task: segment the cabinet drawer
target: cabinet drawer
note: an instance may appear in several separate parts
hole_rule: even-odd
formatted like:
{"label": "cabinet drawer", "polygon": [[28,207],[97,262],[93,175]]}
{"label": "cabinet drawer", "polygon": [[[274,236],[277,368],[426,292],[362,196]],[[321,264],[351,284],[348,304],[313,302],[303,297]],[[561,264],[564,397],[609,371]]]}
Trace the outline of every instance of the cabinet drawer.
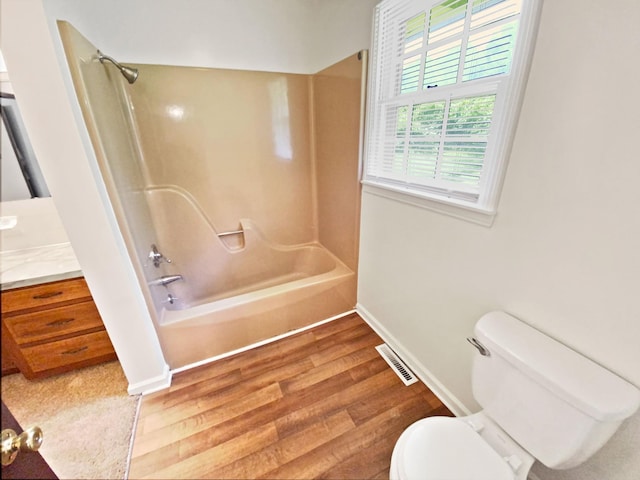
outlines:
{"label": "cabinet drawer", "polygon": [[13,338],[18,345],[45,341],[53,338],[77,333],[93,329],[103,328],[102,320],[92,300],[62,307],[51,308],[47,310],[7,317],[4,321]]}
{"label": "cabinet drawer", "polygon": [[21,351],[32,372],[36,375],[41,372],[67,366],[78,366],[89,365],[116,358],[112,345],[105,330],[36,346],[22,348]]}
{"label": "cabinet drawer", "polygon": [[19,288],[2,292],[2,304],[1,309],[2,313],[6,313],[46,306],[62,302],[81,299],[90,299],[91,296],[84,277],[75,279],[27,287]]}

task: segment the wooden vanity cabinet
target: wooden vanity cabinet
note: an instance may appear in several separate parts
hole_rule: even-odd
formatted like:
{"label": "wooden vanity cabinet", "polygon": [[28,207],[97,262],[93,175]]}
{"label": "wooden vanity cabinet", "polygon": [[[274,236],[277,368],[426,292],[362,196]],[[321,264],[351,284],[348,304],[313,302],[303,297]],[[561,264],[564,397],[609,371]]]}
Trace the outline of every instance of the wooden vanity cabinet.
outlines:
{"label": "wooden vanity cabinet", "polygon": [[1,357],[1,374],[2,376],[19,372],[19,370],[13,359],[13,358],[9,351],[9,348],[6,344],[5,338],[3,334],[0,353]]}
{"label": "wooden vanity cabinet", "polygon": [[5,374],[5,354],[7,362],[12,362],[27,379],[36,379],[116,359],[116,355],[83,277],[13,289],[1,292],[3,368]]}

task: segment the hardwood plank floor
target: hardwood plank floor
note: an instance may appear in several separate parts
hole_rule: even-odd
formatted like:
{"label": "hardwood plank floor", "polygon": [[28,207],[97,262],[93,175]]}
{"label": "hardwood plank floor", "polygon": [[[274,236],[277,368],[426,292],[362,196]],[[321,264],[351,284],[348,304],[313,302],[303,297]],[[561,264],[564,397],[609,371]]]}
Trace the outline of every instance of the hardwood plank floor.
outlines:
{"label": "hardwood plank floor", "polygon": [[302,479],[311,478],[343,479],[388,478],[392,447],[403,430],[416,420],[427,416],[452,414],[421,382],[406,387],[373,348],[383,342],[356,313],[307,331],[176,375],[169,389],[143,397],[133,445],[129,479],[170,478]]}

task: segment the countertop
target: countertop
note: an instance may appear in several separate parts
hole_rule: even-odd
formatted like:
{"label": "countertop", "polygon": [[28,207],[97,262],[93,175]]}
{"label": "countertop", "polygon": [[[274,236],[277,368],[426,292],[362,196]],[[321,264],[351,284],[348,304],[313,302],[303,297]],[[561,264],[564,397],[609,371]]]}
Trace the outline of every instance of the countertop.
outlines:
{"label": "countertop", "polygon": [[56,244],[18,250],[0,252],[0,290],[6,290],[21,287],[80,277],[83,275],[70,243]]}

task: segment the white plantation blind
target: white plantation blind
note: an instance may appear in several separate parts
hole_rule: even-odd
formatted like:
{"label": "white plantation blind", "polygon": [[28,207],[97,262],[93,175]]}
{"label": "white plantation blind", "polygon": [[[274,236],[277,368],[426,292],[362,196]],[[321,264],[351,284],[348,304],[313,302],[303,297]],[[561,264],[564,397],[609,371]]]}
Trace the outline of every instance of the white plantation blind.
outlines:
{"label": "white plantation blind", "polygon": [[[485,190],[496,185],[495,163],[500,163],[499,155],[504,155],[504,141],[497,144],[507,131],[512,131],[514,115],[504,115],[505,103],[516,96],[508,95],[515,56],[528,54],[528,50],[516,48],[523,18],[522,4],[533,0],[448,0],[437,2],[430,0],[385,0],[377,6],[374,28],[375,36],[372,52],[372,72],[369,91],[370,98],[364,182],[382,186],[396,187],[405,191],[490,209],[490,199],[496,197]],[[533,18],[526,27],[532,32]]]}

